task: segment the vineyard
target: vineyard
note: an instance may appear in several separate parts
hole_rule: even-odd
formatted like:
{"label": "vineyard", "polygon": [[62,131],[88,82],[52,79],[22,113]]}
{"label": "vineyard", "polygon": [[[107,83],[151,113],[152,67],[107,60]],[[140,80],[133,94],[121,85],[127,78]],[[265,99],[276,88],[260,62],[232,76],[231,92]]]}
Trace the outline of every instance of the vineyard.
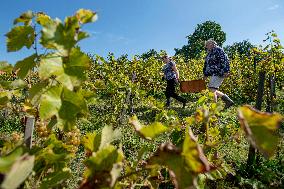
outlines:
{"label": "vineyard", "polygon": [[[66,17],[64,21],[54,19],[42,12],[26,12],[15,19],[13,27],[6,35],[8,52],[15,52],[27,48],[32,54],[13,65],[0,61],[0,155],[0,188],[6,189],[27,188],[77,188],[81,189],[102,188],[129,188],[134,189],[169,188],[211,188],[284,188],[284,126],[283,122],[284,106],[284,59],[283,48],[277,34],[273,32],[265,34],[263,44],[250,50],[248,55],[235,54],[230,55],[231,74],[221,86],[221,90],[230,96],[236,104],[228,109],[224,109],[224,103],[220,100],[215,104],[212,92],[205,90],[199,93],[179,93],[188,101],[185,108],[175,100],[170,108],[165,107],[166,98],[164,92],[167,83],[162,80],[161,69],[164,64],[161,58],[166,52],[162,51],[148,56],[122,56],[117,58],[110,54],[107,58],[82,52],[78,43],[89,36],[83,29],[84,24],[91,24],[97,20],[97,13],[90,10],[80,9],[72,16]],[[205,52],[202,52],[201,57],[188,59],[180,55],[174,57],[182,81],[202,78]]]}

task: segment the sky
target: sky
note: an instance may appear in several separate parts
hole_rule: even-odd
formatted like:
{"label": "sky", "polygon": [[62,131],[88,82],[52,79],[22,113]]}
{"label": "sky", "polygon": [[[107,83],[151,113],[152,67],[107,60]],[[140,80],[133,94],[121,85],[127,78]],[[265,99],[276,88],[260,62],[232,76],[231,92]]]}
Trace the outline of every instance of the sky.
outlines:
{"label": "sky", "polygon": [[151,49],[159,50],[166,50],[169,55],[174,55],[174,48],[180,48],[187,43],[186,36],[194,32],[197,25],[209,20],[219,23],[226,34],[226,40],[225,45],[229,45],[235,42],[239,42],[247,39],[254,44],[262,44],[262,40],[265,39],[265,34],[272,30],[276,31],[280,39],[284,41],[284,0],[119,0],[12,0],[4,0],[1,4],[0,19],[0,61],[7,61],[13,64],[34,53],[32,49],[29,50],[25,48],[17,52],[12,52],[8,53],[6,49],[6,39],[5,34],[10,31],[13,26],[13,20],[28,10],[36,12],[42,11],[54,18],[58,18],[62,20],[67,16],[71,16],[80,8],[90,9],[98,13],[98,20],[94,23],[84,25],[83,30],[87,31],[91,36],[79,43],[82,49],[85,53],[97,54],[106,57],[110,51],[117,57],[123,54],[128,54],[130,59],[134,55],[144,53]]}

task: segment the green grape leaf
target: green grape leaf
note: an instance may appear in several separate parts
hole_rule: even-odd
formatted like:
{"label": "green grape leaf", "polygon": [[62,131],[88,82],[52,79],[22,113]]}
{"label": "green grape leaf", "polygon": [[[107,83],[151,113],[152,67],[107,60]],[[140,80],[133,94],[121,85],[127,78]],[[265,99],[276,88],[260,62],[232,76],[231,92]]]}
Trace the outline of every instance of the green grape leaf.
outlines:
{"label": "green grape leaf", "polygon": [[66,72],[69,73],[71,74],[69,75],[79,75],[75,73],[76,70],[81,73],[82,72],[86,70],[90,67],[90,59],[86,54],[81,51],[79,47],[75,47],[77,48],[72,48],[72,49],[69,56],[69,60],[63,62],[66,64]]}
{"label": "green grape leaf", "polygon": [[2,71],[3,72],[7,72],[11,73],[13,69],[13,66],[7,62],[5,61],[0,61],[0,75]]}
{"label": "green grape leaf", "polygon": [[31,103],[34,105],[39,101],[42,94],[44,92],[48,85],[48,82],[47,81],[44,81],[37,83],[30,88],[29,93],[29,97],[28,97]]}
{"label": "green grape leaf", "polygon": [[[70,153],[71,149],[72,150],[73,146],[64,144],[62,141],[58,140],[54,134],[53,134],[49,136],[49,137],[45,142],[41,148],[37,149],[33,149],[34,153],[36,157],[36,161],[35,163],[34,170],[36,174],[40,174],[42,171],[46,171],[46,169],[49,169],[49,174],[54,173],[58,173],[64,171],[66,171],[66,167],[69,166],[70,161],[73,157],[74,159],[74,154]],[[52,169],[49,168],[52,167]]]}
{"label": "green grape leaf", "polygon": [[75,117],[72,119],[64,119],[58,118],[57,125],[58,128],[66,132],[73,130],[76,128],[76,119]]}
{"label": "green grape leaf", "polygon": [[39,71],[39,77],[43,80],[47,79],[52,76],[56,76],[61,75],[64,73],[62,61],[62,58],[57,54],[49,54],[45,56],[47,57],[43,57],[40,62]]}
{"label": "green grape leaf", "polygon": [[80,22],[80,23],[84,24],[86,23],[95,22],[97,19],[97,13],[90,10],[82,9],[81,9],[76,12],[76,16]]}
{"label": "green grape leaf", "polygon": [[9,99],[8,96],[1,96],[5,93],[7,92],[2,93],[4,92],[0,92],[0,108],[2,108],[6,107],[7,103],[9,103]]}
{"label": "green grape leaf", "polygon": [[14,163],[11,169],[7,174],[2,184],[1,183],[1,188],[6,189],[14,189],[18,188],[21,183],[29,176],[33,169],[35,157],[34,156],[30,156],[27,154],[25,154]]}
{"label": "green grape leaf", "polygon": [[206,96],[202,96],[202,98],[201,96],[197,102],[198,105],[203,105],[207,98]]}
{"label": "green grape leaf", "polygon": [[56,117],[52,117],[46,127],[48,128],[46,129],[52,130],[52,129],[57,123],[57,118]]}
{"label": "green grape leaf", "polygon": [[148,126],[144,126],[141,124],[136,116],[133,116],[133,117],[129,119],[130,124],[134,126],[135,130],[137,131],[139,135],[146,139],[151,140],[157,136],[158,135],[167,131],[169,129],[159,122],[155,122],[151,124]]}
{"label": "green grape leaf", "polygon": [[88,133],[84,136],[82,140],[82,144],[83,144],[85,149],[90,152],[96,152],[99,148],[101,140],[101,135],[96,133],[96,132],[92,133]]}
{"label": "green grape leaf", "polygon": [[75,127],[77,116],[88,115],[88,108],[85,100],[83,96],[80,91],[74,92],[60,85],[61,86],[55,86],[51,87],[44,92],[43,93],[39,103],[40,103],[40,107],[39,112],[40,118],[44,120],[51,118],[53,116],[57,116],[57,126],[62,129],[68,131]]}
{"label": "green grape leaf", "polygon": [[33,106],[27,99],[23,105],[23,111],[27,114],[31,116],[37,116],[37,108],[34,107],[36,106]]}
{"label": "green grape leaf", "polygon": [[50,49],[57,49],[64,56],[68,56],[68,54],[72,47],[74,47],[77,42],[75,39],[76,27],[78,27],[78,21],[75,20],[77,19],[70,20],[72,19],[67,19],[66,23],[68,24],[64,25],[63,24],[60,20],[56,19],[57,20],[51,20],[47,22],[44,22],[43,28],[42,29],[42,33],[40,42],[45,48]]}
{"label": "green grape leaf", "polygon": [[45,143],[43,148],[39,151],[38,151],[36,155],[37,161],[35,166],[35,170],[41,169],[43,168],[42,161],[43,161],[45,165],[53,165],[51,166],[57,165],[57,168],[61,170],[67,165],[69,159],[70,160],[72,158],[72,154],[71,154],[67,151],[73,146],[69,146],[63,143],[62,141],[58,140],[54,134],[51,134],[48,139]]}
{"label": "green grape leaf", "polygon": [[59,124],[63,125],[63,126],[66,131],[70,130],[74,127],[76,120],[77,116],[82,115],[87,115],[88,113],[88,108],[85,100],[83,96],[78,92],[73,92],[66,88],[63,89],[62,98],[62,104],[58,112],[59,118]]}
{"label": "green grape leaf", "polygon": [[121,162],[123,159],[123,154],[116,149],[113,145],[109,145],[102,149],[101,149],[98,151],[91,157],[85,161],[85,165],[89,168],[95,173],[101,171],[111,171],[113,167],[113,164]]}
{"label": "green grape leaf", "polygon": [[236,174],[234,169],[229,165],[225,163],[222,163],[218,168],[210,172],[202,174],[207,177],[206,178],[211,180],[224,179],[228,174],[228,173],[232,175],[235,175]]}
{"label": "green grape leaf", "polygon": [[49,16],[42,12],[38,12],[40,13],[37,13],[36,18],[36,22],[42,26],[45,26],[45,28],[48,24],[53,24],[51,23],[52,21],[52,20]]}
{"label": "green grape leaf", "polygon": [[186,136],[185,141],[184,141],[182,150],[170,143],[163,143],[151,158],[148,161],[147,167],[152,168],[153,166],[160,165],[166,166],[170,170],[170,174],[177,189],[178,188],[187,188],[193,186],[194,181],[199,173],[204,173],[210,171],[211,167],[203,152],[201,148],[196,141],[196,139],[190,129]]}
{"label": "green grape leaf", "polygon": [[88,178],[86,183],[85,183],[79,188],[85,188],[88,186],[92,188],[95,188],[103,184],[105,188],[106,187],[112,187],[115,183],[122,169],[122,165],[121,164],[124,157],[122,152],[111,145],[109,145],[93,154],[93,156],[87,159],[84,163],[87,167],[88,168],[85,173],[85,176]]}
{"label": "green grape leaf", "polygon": [[0,83],[1,88],[5,89],[6,90],[10,90],[11,88],[11,84],[12,82],[11,81],[7,81],[1,80]]}
{"label": "green grape leaf", "polygon": [[100,146],[99,149],[101,149],[105,147],[111,143],[112,142],[120,138],[121,137],[121,133],[119,129],[114,130],[113,131],[111,126],[105,126],[102,131],[101,138]]}
{"label": "green grape leaf", "polygon": [[271,114],[269,113],[264,113],[257,110],[249,106],[244,106],[238,109],[238,116],[241,126],[245,133],[248,139],[248,140],[253,147],[257,149],[267,158],[273,156],[277,148],[277,146],[279,142],[279,137],[277,133],[277,129],[279,128],[282,121],[283,121],[283,117],[280,114],[276,113]]}
{"label": "green grape leaf", "polygon": [[18,80],[10,81],[0,81],[0,86],[4,89],[9,90],[13,90],[20,89],[24,88],[27,84],[26,82],[20,79],[16,79]]}
{"label": "green grape leaf", "polygon": [[[73,86],[77,86],[81,85],[81,82],[86,80],[87,78],[87,76],[85,72],[89,67],[90,65],[90,60],[88,56],[85,53],[81,52],[80,48],[76,47],[78,48],[72,48],[69,57],[64,58],[63,61],[63,65],[65,74],[69,76],[70,79],[69,79],[73,85]],[[65,79],[63,76],[62,80],[60,76],[59,75],[58,80],[63,82],[64,84]],[[69,88],[70,88],[69,85],[65,85]]]}
{"label": "green grape leaf", "polygon": [[21,89],[27,86],[27,84],[24,80],[18,79],[13,81],[12,81],[10,85],[11,89],[16,90],[17,89]]}
{"label": "green grape leaf", "polygon": [[85,32],[79,31],[77,38],[77,41],[79,41],[89,37],[89,34]]}
{"label": "green grape leaf", "polygon": [[12,29],[12,30],[6,34],[7,40],[7,51],[10,52],[18,51],[19,50],[25,46],[29,49],[32,45],[34,41],[35,37],[34,33],[34,29],[30,26],[17,26],[13,28]]}
{"label": "green grape leaf", "polygon": [[9,101],[11,97],[10,93],[6,91],[2,91],[2,93],[0,90],[0,108],[2,108],[6,107],[7,103],[9,103]]}
{"label": "green grape leaf", "polygon": [[[71,119],[73,117],[71,116],[75,116],[79,113],[86,114],[88,113],[88,108],[85,100],[83,96],[80,92],[73,92],[66,88],[64,88],[62,96],[62,105],[61,109],[59,113],[60,117],[65,118]],[[71,113],[68,113],[64,112],[64,108],[67,112],[67,110]]]}
{"label": "green grape leaf", "polygon": [[225,175],[227,174],[223,175],[223,172],[217,169],[209,173],[205,173],[206,178],[210,180],[212,180],[223,179]]}
{"label": "green grape leaf", "polygon": [[50,88],[44,93],[43,94],[40,101],[40,105],[39,112],[40,118],[44,120],[50,118],[54,115],[57,115],[59,110],[60,110],[62,103],[61,98],[61,94],[63,90],[62,86],[54,86]]}
{"label": "green grape leaf", "polygon": [[51,173],[44,177],[40,186],[40,189],[47,189],[57,186],[63,182],[64,181],[71,177],[72,175],[70,170],[62,170],[64,171],[55,172]]}
{"label": "green grape leaf", "polygon": [[20,15],[20,17],[16,18],[14,21],[14,25],[18,23],[24,23],[25,26],[26,24],[26,26],[31,24],[32,20],[34,16],[33,12],[29,10],[29,11],[26,12]]}
{"label": "green grape leaf", "polygon": [[19,147],[15,149],[7,155],[2,157],[0,157],[0,173],[7,173],[10,169],[15,161],[23,154],[24,150],[22,147]]}
{"label": "green grape leaf", "polygon": [[173,145],[169,143],[163,143],[155,153],[148,161],[147,167],[152,169],[152,166],[159,165],[166,166],[170,171],[170,175],[176,188],[188,188],[192,186],[193,186],[194,179],[197,175],[192,172],[191,172],[184,159],[181,155],[182,151]]}
{"label": "green grape leaf", "polygon": [[29,71],[33,69],[36,65],[36,61],[35,61],[37,57],[37,55],[35,54],[32,55],[24,59],[17,62],[14,68],[14,70],[17,70],[17,75],[22,79],[24,79],[27,75]]}
{"label": "green grape leaf", "polygon": [[203,152],[191,130],[188,130],[190,131],[186,134],[185,139],[183,145],[183,149],[182,154],[185,158],[185,161],[190,168],[190,170],[196,173],[201,173],[206,172],[210,170],[210,166],[208,161]]}
{"label": "green grape leaf", "polygon": [[39,70],[39,74],[40,78],[45,79],[46,79],[52,76],[57,76],[57,78],[56,79],[66,87],[71,90],[75,87],[81,85],[82,81],[85,81],[87,77],[85,72],[89,67],[90,60],[88,56],[81,52],[79,48],[73,48],[70,53],[70,56],[63,58],[56,54],[50,54],[46,56],[47,57],[41,59]]}
{"label": "green grape leaf", "polygon": [[40,63],[39,70],[39,74],[40,78],[44,80],[50,78],[48,77],[52,77],[57,76],[57,81],[58,81],[71,90],[73,90],[74,84],[71,77],[68,76],[64,71],[64,66],[62,61],[62,57],[61,57],[57,54],[50,54],[43,58],[42,58]]}

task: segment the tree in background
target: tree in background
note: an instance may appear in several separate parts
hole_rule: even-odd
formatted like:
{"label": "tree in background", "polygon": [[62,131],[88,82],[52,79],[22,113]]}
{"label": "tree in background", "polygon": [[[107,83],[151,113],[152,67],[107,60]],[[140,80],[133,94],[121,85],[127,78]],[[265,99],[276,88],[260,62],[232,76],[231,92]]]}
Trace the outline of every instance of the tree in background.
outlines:
{"label": "tree in background", "polygon": [[144,60],[149,58],[150,57],[158,57],[159,55],[159,54],[156,50],[152,49],[150,49],[150,50],[142,54],[141,55],[140,57]]}
{"label": "tree in background", "polygon": [[234,58],[234,55],[239,54],[237,55],[244,56],[250,56],[250,52],[255,46],[252,44],[247,40],[243,40],[242,42],[236,42],[231,45],[226,45],[228,46],[224,47],[225,52],[227,53],[230,59]]}
{"label": "tree in background", "polygon": [[207,21],[201,24],[198,24],[195,30],[191,35],[187,36],[188,42],[188,44],[183,46],[181,49],[175,49],[176,53],[176,55],[181,55],[187,59],[200,57],[201,54],[204,49],[204,42],[209,39],[211,38],[215,40],[218,44],[220,47],[226,40],[226,33],[222,30],[221,25],[213,21]]}
{"label": "tree in background", "polygon": [[150,57],[159,58],[167,54],[168,53],[164,50],[160,50],[159,52],[154,49],[150,49],[150,50],[146,52],[141,54],[140,57],[140,58],[144,60],[148,60]]}

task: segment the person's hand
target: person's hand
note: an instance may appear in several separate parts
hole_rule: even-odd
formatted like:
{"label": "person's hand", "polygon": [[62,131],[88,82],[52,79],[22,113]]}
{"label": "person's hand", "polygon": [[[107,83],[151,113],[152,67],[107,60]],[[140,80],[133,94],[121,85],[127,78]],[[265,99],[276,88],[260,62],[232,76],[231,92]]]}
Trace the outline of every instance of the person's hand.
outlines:
{"label": "person's hand", "polygon": [[176,85],[177,84],[179,83],[179,79],[177,77],[175,80]]}
{"label": "person's hand", "polygon": [[224,77],[227,78],[225,77],[229,77],[230,73],[228,72],[226,73],[224,73]]}

